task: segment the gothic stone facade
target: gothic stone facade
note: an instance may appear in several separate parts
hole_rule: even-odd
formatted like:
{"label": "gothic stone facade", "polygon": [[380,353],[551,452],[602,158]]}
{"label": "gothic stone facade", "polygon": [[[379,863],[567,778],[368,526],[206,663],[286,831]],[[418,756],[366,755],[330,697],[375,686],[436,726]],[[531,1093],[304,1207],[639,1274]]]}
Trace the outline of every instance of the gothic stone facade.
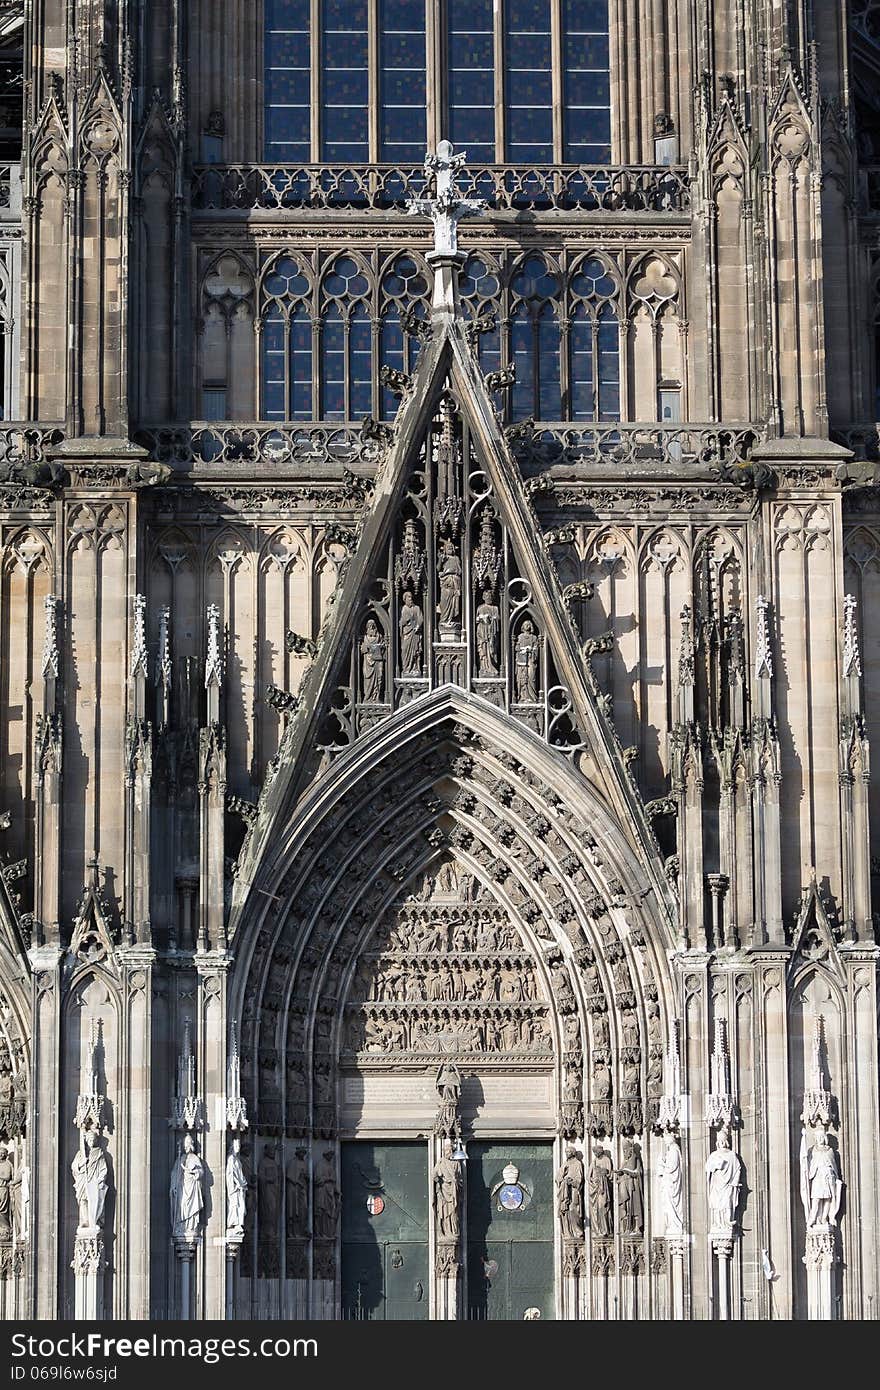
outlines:
{"label": "gothic stone facade", "polygon": [[[611,165],[465,166],[322,165],[313,109],[310,163],[262,165],[262,7],[245,0],[47,0],[23,7],[23,137],[0,207],[0,291],[5,319],[0,528],[0,812],[0,1309],[5,1317],[288,1316],[870,1318],[878,1297],[877,857],[880,799],[867,754],[880,714],[880,495],[876,488],[872,295],[876,296],[877,8],[865,0],[610,0]],[[425,142],[437,150],[445,117],[429,82]],[[381,1231],[406,1189],[414,1221]],[[454,229],[462,198],[487,200],[477,214]]]}

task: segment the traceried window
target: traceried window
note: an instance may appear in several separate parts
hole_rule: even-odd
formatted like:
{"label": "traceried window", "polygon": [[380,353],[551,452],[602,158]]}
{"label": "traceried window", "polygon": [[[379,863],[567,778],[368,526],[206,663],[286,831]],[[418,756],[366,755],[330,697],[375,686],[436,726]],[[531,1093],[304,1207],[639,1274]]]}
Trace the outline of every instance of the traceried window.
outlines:
{"label": "traceried window", "polygon": [[[418,339],[407,331],[407,318],[411,315],[426,321],[427,280],[412,256],[405,253],[396,257],[386,270],[381,281],[381,310],[380,355],[381,364],[408,373],[412,371],[417,357]],[[387,386],[382,386],[381,413],[384,419],[392,418],[397,408],[397,399]]]}
{"label": "traceried window", "polygon": [[610,156],[609,0],[316,0],[265,0],[265,148],[267,160],[288,163],[364,164],[374,162],[408,165],[421,162],[426,147],[445,137],[467,150],[470,164],[609,163]]}
{"label": "traceried window", "polygon": [[373,378],[371,318],[369,304],[369,281],[353,257],[338,256],[323,277],[321,289],[321,388],[322,418],[358,420],[372,412],[372,388]]}
{"label": "traceried window", "polygon": [[[261,284],[260,306],[262,418],[275,421],[322,420],[361,421],[368,413],[392,419],[399,399],[379,378],[383,364],[409,375],[415,367],[423,336],[417,323],[428,319],[431,292],[430,271],[419,253],[377,249],[357,253],[285,252],[267,263]],[[497,403],[513,423],[532,417],[537,421],[612,422],[621,419],[621,270],[609,256],[593,252],[494,254],[484,250],[470,252],[458,279],[463,313],[483,373],[514,365],[515,383]],[[205,374],[204,387],[210,391],[221,384],[217,372]],[[219,403],[205,400],[206,419]]]}
{"label": "traceried window", "polygon": [[516,371],[516,377],[511,396],[513,420],[529,419],[558,420],[562,418],[560,370],[560,341],[559,320],[561,282],[540,256],[529,256],[512,280],[511,359]]}
{"label": "traceried window", "polygon": [[309,280],[295,261],[288,257],[281,257],[266,277],[263,287],[267,300],[262,319],[262,418],[275,421],[312,419],[313,411],[312,323]]}

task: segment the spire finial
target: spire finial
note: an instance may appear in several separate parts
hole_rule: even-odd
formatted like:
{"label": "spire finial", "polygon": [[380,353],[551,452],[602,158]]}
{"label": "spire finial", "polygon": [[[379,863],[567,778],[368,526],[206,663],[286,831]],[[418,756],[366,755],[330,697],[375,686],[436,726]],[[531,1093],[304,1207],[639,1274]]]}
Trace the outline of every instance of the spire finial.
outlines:
{"label": "spire finial", "polygon": [[434,196],[411,198],[406,204],[409,215],[425,215],[430,217],[434,225],[434,248],[426,257],[435,267],[434,309],[454,314],[457,300],[457,279],[451,272],[454,265],[462,259],[457,240],[457,224],[464,217],[478,214],[487,206],[484,199],[459,197],[454,176],[464,167],[466,151],[454,153],[452,143],[442,139],[438,144],[436,154],[426,153],[424,165],[429,184],[433,184]]}

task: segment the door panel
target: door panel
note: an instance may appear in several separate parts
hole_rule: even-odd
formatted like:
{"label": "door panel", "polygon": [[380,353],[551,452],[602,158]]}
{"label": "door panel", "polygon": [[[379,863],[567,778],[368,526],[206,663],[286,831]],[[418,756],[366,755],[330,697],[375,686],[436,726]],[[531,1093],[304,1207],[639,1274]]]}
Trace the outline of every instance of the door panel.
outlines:
{"label": "door panel", "polygon": [[[467,1298],[468,1318],[478,1320],[522,1320],[527,1309],[538,1308],[543,1319],[555,1317],[554,1285],[552,1145],[548,1144],[478,1144],[471,1142],[468,1147],[467,1194]],[[503,1169],[512,1163],[519,1170],[516,1184],[505,1184]],[[505,1187],[519,1187],[523,1199],[521,1205],[505,1209],[501,1200],[517,1201],[516,1191],[505,1192]]]}
{"label": "door panel", "polygon": [[428,1152],[425,1143],[376,1144],[369,1142],[350,1142],[342,1145],[342,1317],[370,1320],[418,1320],[428,1318]]}

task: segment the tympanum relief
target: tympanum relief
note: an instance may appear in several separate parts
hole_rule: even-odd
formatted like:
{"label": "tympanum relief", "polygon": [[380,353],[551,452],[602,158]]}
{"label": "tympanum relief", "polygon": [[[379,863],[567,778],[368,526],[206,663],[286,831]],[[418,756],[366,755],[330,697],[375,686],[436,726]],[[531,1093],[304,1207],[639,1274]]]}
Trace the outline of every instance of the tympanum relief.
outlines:
{"label": "tympanum relief", "polygon": [[419,889],[402,897],[385,912],[354,970],[350,983],[341,1042],[342,1065],[379,1069],[409,1061],[420,1067],[453,1052],[460,1058],[492,1066],[511,1058],[528,1065],[550,1065],[553,1053],[546,996],[534,958],[508,914],[470,877],[449,860],[427,875]]}

